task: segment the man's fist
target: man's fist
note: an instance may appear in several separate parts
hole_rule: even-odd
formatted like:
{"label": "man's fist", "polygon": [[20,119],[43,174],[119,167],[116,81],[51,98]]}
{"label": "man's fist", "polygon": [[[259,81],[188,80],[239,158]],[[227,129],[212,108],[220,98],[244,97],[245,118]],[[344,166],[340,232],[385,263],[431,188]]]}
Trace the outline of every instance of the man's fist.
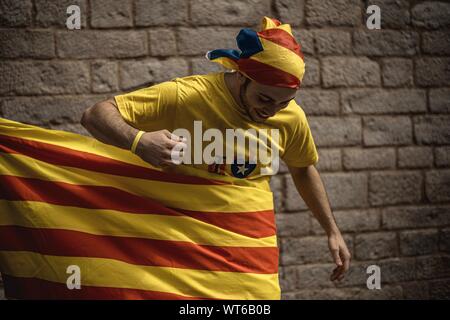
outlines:
{"label": "man's fist", "polygon": [[[186,141],[165,129],[159,131],[147,132],[142,135],[138,143],[136,150],[136,154],[142,158],[145,161],[155,166],[164,168],[167,167],[171,167],[177,165],[172,160],[172,149],[178,144]],[[178,156],[182,156],[181,151],[173,151],[179,153]]]}

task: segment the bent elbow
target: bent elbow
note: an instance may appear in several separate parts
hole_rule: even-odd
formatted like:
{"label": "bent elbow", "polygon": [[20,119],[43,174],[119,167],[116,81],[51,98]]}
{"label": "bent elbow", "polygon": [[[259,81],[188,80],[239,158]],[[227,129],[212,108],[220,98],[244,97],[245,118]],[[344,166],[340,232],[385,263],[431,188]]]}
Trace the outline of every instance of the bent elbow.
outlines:
{"label": "bent elbow", "polygon": [[88,129],[89,124],[91,121],[92,120],[93,108],[95,108],[96,105],[89,107],[83,112],[80,122],[80,123],[84,128]]}

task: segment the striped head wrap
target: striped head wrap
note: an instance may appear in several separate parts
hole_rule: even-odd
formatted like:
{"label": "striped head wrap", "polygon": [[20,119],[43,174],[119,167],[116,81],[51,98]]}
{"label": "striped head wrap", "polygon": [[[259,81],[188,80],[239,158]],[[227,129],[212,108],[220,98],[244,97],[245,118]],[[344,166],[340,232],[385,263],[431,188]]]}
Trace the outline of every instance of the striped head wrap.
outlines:
{"label": "striped head wrap", "polygon": [[240,50],[228,49],[218,49],[207,52],[206,57],[210,60],[220,64],[229,69],[238,70],[251,79],[261,84],[280,87],[295,88],[299,88],[305,71],[304,57],[300,45],[295,39],[289,24],[282,24],[279,20],[271,18],[265,17],[262,20],[261,31],[257,32],[249,28],[245,28],[240,31],[236,38],[237,44]]}

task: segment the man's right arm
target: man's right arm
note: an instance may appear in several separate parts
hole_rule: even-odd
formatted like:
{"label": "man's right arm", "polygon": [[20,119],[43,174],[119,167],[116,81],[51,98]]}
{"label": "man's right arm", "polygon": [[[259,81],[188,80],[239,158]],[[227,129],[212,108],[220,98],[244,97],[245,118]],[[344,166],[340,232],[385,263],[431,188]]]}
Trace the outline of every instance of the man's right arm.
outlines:
{"label": "man's right arm", "polygon": [[[128,124],[122,117],[114,99],[110,99],[97,103],[89,108],[82,114],[81,124],[88,130],[90,134],[101,142],[129,150],[139,130]],[[174,146],[182,140],[174,136],[167,130],[159,130],[161,131],[147,132],[142,135],[136,149],[136,154],[146,161],[155,166],[173,166],[174,164],[171,160],[171,151]]]}
{"label": "man's right arm", "polygon": [[112,145],[125,149],[130,149],[135,136],[140,131],[125,122],[120,113],[114,99],[109,99],[98,103],[86,109],[82,116],[81,123],[89,132],[95,138],[104,143]]}

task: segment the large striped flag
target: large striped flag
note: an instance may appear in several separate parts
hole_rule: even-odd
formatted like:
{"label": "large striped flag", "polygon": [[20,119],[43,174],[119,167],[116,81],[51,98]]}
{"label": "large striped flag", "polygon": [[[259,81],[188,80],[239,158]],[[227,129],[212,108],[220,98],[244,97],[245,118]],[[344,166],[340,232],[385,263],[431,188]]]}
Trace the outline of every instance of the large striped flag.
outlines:
{"label": "large striped flag", "polygon": [[[40,299],[280,299],[278,276],[278,252],[273,208],[272,193],[248,180],[218,176],[183,165],[176,173],[163,171],[152,167],[130,152],[104,144],[94,139],[68,132],[44,129],[0,118],[0,267],[7,297],[13,298]],[[81,289],[68,289],[69,266],[77,266],[80,272]]]}

